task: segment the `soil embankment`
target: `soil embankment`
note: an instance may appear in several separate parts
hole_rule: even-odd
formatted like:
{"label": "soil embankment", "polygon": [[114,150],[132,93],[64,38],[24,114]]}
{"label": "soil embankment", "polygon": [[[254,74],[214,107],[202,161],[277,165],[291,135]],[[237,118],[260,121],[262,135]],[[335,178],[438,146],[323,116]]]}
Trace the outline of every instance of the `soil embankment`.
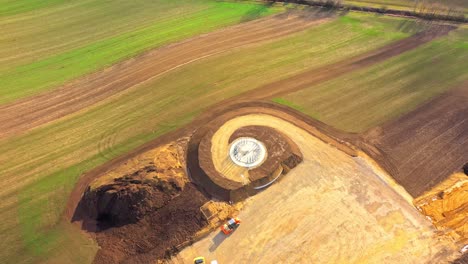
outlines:
{"label": "soil embankment", "polygon": [[251,137],[256,139],[263,143],[267,150],[267,158],[262,165],[256,168],[249,170],[248,174],[251,181],[259,180],[265,176],[271,174],[277,170],[280,165],[284,171],[288,171],[296,166],[301,162],[303,158],[298,146],[290,139],[278,130],[264,126],[246,126],[241,128],[240,128],[233,133],[229,139],[229,143],[240,137]]}
{"label": "soil embankment", "polygon": [[[189,144],[187,159],[188,169],[193,180],[210,195],[219,199],[230,201],[239,201],[257,193],[257,189],[279,178],[280,175],[285,174],[302,162],[302,155],[297,145],[283,134],[276,129],[265,126],[249,126],[240,128],[228,135],[221,134],[222,141],[215,140],[216,136],[220,133],[218,129],[224,125],[227,120],[225,116],[221,115],[207,125],[211,127],[205,134],[200,136],[198,130],[195,134]],[[229,144],[238,137],[253,137],[260,141],[265,145],[267,152],[267,158],[257,167],[249,170],[233,163],[228,155]],[[197,140],[201,137],[201,141]]]}
{"label": "soil embankment", "polygon": [[[212,196],[224,200],[231,200],[238,196],[245,197],[242,193],[234,193],[228,188],[224,188],[212,180],[213,174],[219,173],[213,168],[209,169],[203,168],[199,165],[205,163],[200,161],[200,158],[205,158],[199,153],[200,145],[206,137],[211,138],[211,135],[229,120],[235,117],[254,113],[275,116],[291,122],[302,128],[321,140],[336,147],[351,156],[356,156],[357,154],[354,148],[350,144],[338,138],[351,138],[353,135],[342,133],[318,121],[310,119],[309,117],[297,111],[287,107],[268,102],[246,102],[235,105],[221,106],[200,116],[200,120],[204,120],[205,125],[198,128],[192,136],[187,149],[187,166],[191,179],[199,186]],[[291,145],[292,151],[296,151],[294,145]],[[212,164],[212,162],[207,162],[207,164]],[[230,133],[229,137],[233,136]],[[211,174],[209,177],[207,173]],[[213,120],[210,122],[206,121]]]}
{"label": "soil embankment", "polygon": [[428,216],[437,228],[452,236],[455,240],[460,242],[461,245],[468,245],[468,177],[462,173],[457,173],[450,176],[449,178],[421,196],[414,200],[414,204],[422,214]]}

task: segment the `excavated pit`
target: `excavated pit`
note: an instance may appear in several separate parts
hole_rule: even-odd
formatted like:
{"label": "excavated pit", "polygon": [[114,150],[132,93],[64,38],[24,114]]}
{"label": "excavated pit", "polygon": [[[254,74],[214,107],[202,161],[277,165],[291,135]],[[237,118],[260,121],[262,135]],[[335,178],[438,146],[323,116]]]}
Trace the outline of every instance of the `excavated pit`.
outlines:
{"label": "excavated pit", "polygon": [[[256,139],[264,144],[267,152],[267,158],[257,167],[244,171],[241,176],[249,180],[244,182],[240,179],[233,178],[216,169],[213,160],[212,150],[213,146],[213,137],[226,120],[214,120],[208,125],[209,129],[204,132],[203,136],[194,136],[189,144],[187,164],[193,180],[201,186],[207,193],[216,198],[228,201],[241,201],[259,192],[262,186],[267,186],[278,179],[302,162],[303,158],[298,146],[291,140],[282,133],[273,128],[264,126],[249,126],[241,127],[234,131],[229,137],[228,142],[222,143],[217,142],[217,144],[230,144],[237,139],[245,137]],[[229,153],[226,153],[226,164],[232,168],[242,169],[232,162],[229,158]]]}

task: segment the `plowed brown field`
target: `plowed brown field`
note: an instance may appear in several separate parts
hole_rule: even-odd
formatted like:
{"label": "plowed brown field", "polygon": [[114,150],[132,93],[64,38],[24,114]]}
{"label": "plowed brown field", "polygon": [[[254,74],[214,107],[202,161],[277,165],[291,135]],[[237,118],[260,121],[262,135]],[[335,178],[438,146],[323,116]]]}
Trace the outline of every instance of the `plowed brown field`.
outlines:
{"label": "plowed brown field", "polygon": [[468,146],[468,84],[466,82],[459,87],[451,90],[410,113],[398,119],[371,130],[363,137],[369,144],[363,148],[375,159],[415,198],[447,178],[454,172],[461,171],[464,164],[468,162],[467,150]]}

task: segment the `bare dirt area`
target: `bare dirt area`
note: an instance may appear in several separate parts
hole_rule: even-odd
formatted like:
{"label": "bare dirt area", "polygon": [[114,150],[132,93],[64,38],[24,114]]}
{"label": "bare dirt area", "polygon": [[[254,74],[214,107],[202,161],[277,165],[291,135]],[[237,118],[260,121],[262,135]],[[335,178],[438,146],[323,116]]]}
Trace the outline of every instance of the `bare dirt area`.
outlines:
{"label": "bare dirt area", "polygon": [[266,175],[278,169],[278,166],[281,166],[281,170],[290,170],[295,167],[301,162],[303,158],[298,146],[294,142],[277,130],[263,126],[246,126],[234,131],[228,141],[230,143],[236,139],[242,137],[251,137],[256,139],[263,143],[268,151],[267,155],[267,159],[263,162],[261,166],[252,169],[247,172],[251,181],[255,181],[261,179],[263,175]]}
{"label": "bare dirt area", "polygon": [[[429,221],[422,216],[396,189],[386,183],[388,176],[358,156],[359,150],[339,138],[356,138],[352,135],[339,132],[290,108],[266,102],[245,102],[241,104],[221,106],[203,114],[183,129],[170,133],[84,175],[74,191],[68,205],[68,212],[79,212],[81,207],[77,204],[88,185],[95,186],[93,179],[102,186],[114,184],[117,173],[139,171],[153,161],[158,169],[154,154],[176,167],[166,172],[176,175],[178,164],[184,166],[184,162],[175,162],[164,148],[160,155],[153,150],[163,143],[180,138],[179,144],[187,156],[198,156],[198,144],[209,130],[219,131],[218,122],[208,122],[220,118],[226,140],[231,140],[234,135],[248,135],[253,127],[267,127],[279,131],[298,147],[303,156],[304,161],[265,190],[248,199],[239,216],[245,220],[241,227],[229,238],[218,232],[208,233],[207,237],[184,250],[169,262],[188,263],[196,256],[203,255],[210,259],[217,259],[222,263],[238,262],[243,263],[269,263],[279,260],[283,263],[313,262],[382,263],[394,262],[417,263],[449,262],[457,256],[456,250],[447,238],[438,234]],[[190,171],[190,182],[182,180],[184,187],[173,196],[169,193],[162,192],[169,197],[155,200],[167,202],[164,206],[136,217],[136,221],[117,227],[96,229],[96,223],[82,226],[93,232],[102,249],[95,259],[95,263],[135,262],[144,263],[168,257],[183,246],[200,237],[199,233],[215,227],[200,210],[210,199],[210,185],[194,177],[197,172]],[[226,210],[227,203],[217,209],[211,209],[223,219],[232,215],[234,209]],[[198,162],[198,159],[188,158],[187,162]],[[143,178],[148,179],[148,173],[143,172]],[[171,177],[165,177],[165,182],[170,182]],[[186,139],[186,135],[192,135],[191,140]],[[102,178],[96,178],[100,175],[108,175]]]}
{"label": "bare dirt area", "polygon": [[[297,125],[302,127],[312,134],[324,141],[331,144],[350,155],[357,155],[356,150],[351,146],[345,142],[338,139],[340,137],[350,137],[353,135],[343,134],[320,122],[309,118],[305,115],[290,108],[268,102],[244,102],[244,103],[229,105],[224,105],[205,113],[195,120],[193,124],[205,124],[204,126],[198,127],[189,142],[187,150],[187,167],[192,180],[199,186],[212,196],[224,200],[231,200],[238,196],[245,198],[244,190],[240,190],[241,193],[232,193],[230,188],[224,188],[220,185],[214,182],[211,178],[218,172],[214,167],[212,158],[205,155],[202,153],[210,153],[213,148],[211,145],[213,135],[225,122],[235,117],[255,113],[261,113],[271,115],[289,120]],[[204,148],[201,144],[205,138],[209,138],[209,145],[200,155],[200,150]],[[218,152],[219,156],[227,156],[222,153]],[[280,130],[274,130],[284,135]],[[293,141],[291,147],[296,145]],[[208,165],[201,168],[203,164]],[[226,145],[221,148],[226,149]],[[222,176],[215,176],[223,178]],[[296,151],[292,149],[292,152]]]}
{"label": "bare dirt area", "polygon": [[413,201],[415,205],[425,216],[429,217],[436,227],[452,236],[456,240],[460,242],[461,247],[468,244],[468,177],[462,173],[455,173],[446,180]]}
{"label": "bare dirt area", "polygon": [[216,231],[185,249],[172,259],[170,263],[189,263],[196,256],[204,256],[209,260],[217,259],[221,263],[399,263],[442,263],[450,261],[458,254],[448,241],[437,235],[431,223],[380,178],[385,176],[380,172],[376,171],[362,158],[350,156],[317,138],[296,124],[308,126],[283,112],[280,117],[255,112],[255,114],[239,115],[227,120],[221,129],[229,137],[237,128],[245,126],[267,126],[279,130],[298,145],[304,157],[304,161],[278,182],[262,192],[248,199],[239,215],[243,220],[241,226],[229,237]]}
{"label": "bare dirt area", "polygon": [[[297,146],[280,132],[275,129],[263,126],[250,126],[241,128],[236,131],[228,138],[224,137],[218,130],[224,123],[224,118],[220,117],[215,120],[216,126],[205,135],[203,139],[198,145],[198,162],[200,167],[213,182],[213,183],[226,190],[237,190],[244,187],[251,186],[261,186],[271,181],[280,175],[286,173],[302,161],[302,155]],[[230,142],[237,138],[247,136],[252,137],[263,143],[268,151],[265,160],[257,167],[250,169],[236,165],[232,161],[229,155],[226,155],[229,151]],[[188,166],[193,179],[198,177],[194,173],[198,172],[198,168]],[[187,159],[194,159],[193,155],[189,155]],[[233,200],[233,193],[231,193],[229,200]],[[191,145],[197,145],[192,140]],[[210,194],[216,196],[215,192]],[[188,162],[192,165],[192,161]],[[221,195],[221,199],[225,198]]]}
{"label": "bare dirt area", "polygon": [[277,38],[301,31],[313,25],[328,21],[328,14],[319,14],[312,12],[297,13],[293,12],[245,23],[225,29],[203,35],[175,44],[160,48],[72,82],[52,91],[28,98],[6,105],[0,106],[0,137],[16,134],[75,112],[134,86],[195,61],[246,45],[252,44]]}
{"label": "bare dirt area", "polygon": [[468,145],[468,83],[464,82],[460,87],[455,88],[425,104],[414,111],[405,115],[398,119],[371,130],[363,136],[365,144],[361,147],[386,170],[414,197],[418,197],[449,177],[453,173],[462,171],[464,166],[468,161],[467,153]]}

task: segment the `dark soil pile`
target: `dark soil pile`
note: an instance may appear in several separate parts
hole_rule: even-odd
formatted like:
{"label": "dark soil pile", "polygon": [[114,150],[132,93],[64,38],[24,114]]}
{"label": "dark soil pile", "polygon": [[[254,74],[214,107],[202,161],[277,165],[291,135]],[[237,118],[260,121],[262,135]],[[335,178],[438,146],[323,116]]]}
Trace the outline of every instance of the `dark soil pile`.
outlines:
{"label": "dark soil pile", "polygon": [[201,206],[207,202],[208,198],[203,194],[191,183],[187,183],[182,186],[169,179],[162,179],[155,177],[147,178],[156,168],[152,166],[147,166],[128,175],[115,179],[109,183],[95,188],[88,187],[77,209],[78,215],[74,219],[83,221],[83,227],[89,231],[95,232],[96,239],[100,247],[94,261],[96,263],[155,263],[156,260],[165,258],[174,253],[177,246],[192,239],[196,233],[208,224],[200,210]]}
{"label": "dark soil pile", "polygon": [[200,230],[208,224],[201,213],[200,207],[209,200],[192,184],[188,183],[178,195],[167,201],[165,205],[158,209],[151,211],[135,223],[125,225],[120,227],[107,229],[96,233],[96,238],[101,248],[97,253],[94,263],[154,263],[159,259],[166,258],[177,252],[176,247],[184,242],[192,240],[196,232]]}
{"label": "dark soil pile", "polygon": [[429,191],[440,183],[446,180],[449,176],[463,168],[466,174],[468,168],[464,167],[467,162],[468,136],[468,83],[464,82],[458,87],[453,88],[419,107],[415,110],[404,115],[379,127],[372,129],[363,136],[364,145],[357,144],[384,168],[401,185],[414,197],[418,197]]}
{"label": "dark soil pile", "polygon": [[157,178],[149,179],[145,177],[146,174],[157,170],[155,166],[147,166],[129,175],[126,175],[121,178],[116,178],[112,183],[100,186],[94,189],[89,186],[83,197],[83,205],[87,213],[87,217],[96,221],[99,229],[104,229],[108,227],[115,227],[137,222],[139,220],[150,212],[158,209],[164,206],[176,195],[181,191],[181,187],[173,182],[163,181]]}

